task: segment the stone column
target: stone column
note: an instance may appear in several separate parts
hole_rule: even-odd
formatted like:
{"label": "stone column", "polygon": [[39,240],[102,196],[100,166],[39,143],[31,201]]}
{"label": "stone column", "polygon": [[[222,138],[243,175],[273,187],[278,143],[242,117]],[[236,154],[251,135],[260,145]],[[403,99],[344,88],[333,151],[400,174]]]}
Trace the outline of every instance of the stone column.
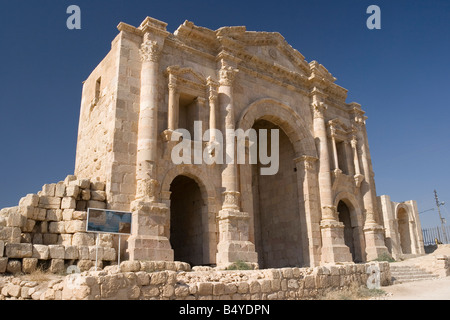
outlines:
{"label": "stone column", "polygon": [[219,222],[219,232],[220,236],[216,261],[218,266],[223,267],[240,260],[255,264],[257,263],[257,257],[254,244],[249,241],[249,233],[250,215],[246,212],[240,212],[240,194],[238,190],[238,186],[236,156],[234,139],[235,121],[235,113],[233,99],[233,81],[238,70],[221,59],[220,80],[220,85],[218,91],[218,96],[221,113],[224,117],[224,129],[226,130],[225,139],[226,152],[224,168],[222,172],[223,204],[218,216]]}
{"label": "stone column", "polygon": [[332,127],[331,130],[331,134],[332,146],[333,154],[334,170],[336,173],[341,172],[342,172],[339,167],[339,163],[337,150],[336,141],[336,134],[334,129]]}
{"label": "stone column", "polygon": [[131,203],[132,219],[132,234],[128,240],[128,249],[130,260],[164,260],[169,261],[173,260],[173,251],[168,240],[169,234],[169,209],[165,204],[157,202],[159,186],[156,176],[156,172],[158,128],[158,95],[160,79],[159,64],[160,55],[167,32],[148,26],[152,24],[158,24],[157,20],[147,18],[144,22],[144,34],[140,52],[142,65],[141,74],[140,106],[139,117],[136,174],[137,187],[136,192],[136,199]]}
{"label": "stone column", "polygon": [[385,244],[384,237],[384,229],[378,222],[377,205],[375,187],[370,162],[370,158],[368,149],[367,138],[365,134],[365,119],[364,119],[362,110],[355,109],[354,126],[356,129],[358,145],[360,146],[361,150],[362,167],[364,174],[364,180],[361,184],[361,192],[363,196],[364,208],[366,212],[364,226],[364,230],[366,241],[366,246],[367,260],[372,260],[378,258],[379,255],[383,253],[388,253],[388,250]]}
{"label": "stone column", "polygon": [[308,156],[303,156],[298,158],[294,159],[297,171],[297,180],[301,225],[306,227],[306,232],[299,230],[303,246],[303,251],[308,253],[307,257],[304,253],[304,264],[312,267],[320,265],[321,230],[320,232],[320,205],[318,179],[316,171],[316,164],[318,160],[316,157]]}
{"label": "stone column", "polygon": [[321,218],[322,248],[322,263],[351,262],[352,258],[349,248],[344,243],[343,223],[338,221],[337,210],[333,202],[333,196],[330,163],[328,148],[328,141],[324,113],[326,106],[323,101],[323,93],[316,89],[313,90],[313,100],[312,104],[314,117],[314,133],[315,137],[319,142],[319,183],[322,218]]}
{"label": "stone column", "polygon": [[360,165],[358,148],[358,144],[356,136],[354,136],[356,135],[352,136],[351,144],[353,155],[353,161],[355,170],[355,174],[354,177],[356,186],[359,187],[364,178],[364,177],[361,173]]}
{"label": "stone column", "polygon": [[210,106],[209,115],[209,119],[210,139],[210,143],[216,142],[216,138],[215,131],[217,128],[216,116],[217,112],[218,99],[217,84],[210,78],[212,77],[208,77],[207,82],[209,94],[208,99],[209,97],[209,108]]}
{"label": "stone column", "polygon": [[179,117],[179,94],[177,86],[177,79],[175,75],[169,73],[169,83],[168,87],[169,91],[168,102],[168,129],[171,131],[178,129]]}

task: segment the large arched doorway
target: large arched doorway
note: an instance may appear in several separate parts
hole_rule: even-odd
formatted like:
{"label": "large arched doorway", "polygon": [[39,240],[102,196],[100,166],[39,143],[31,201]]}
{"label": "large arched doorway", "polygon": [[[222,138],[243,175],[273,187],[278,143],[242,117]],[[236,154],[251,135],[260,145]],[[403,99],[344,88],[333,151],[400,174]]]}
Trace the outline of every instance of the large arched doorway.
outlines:
{"label": "large arched doorway", "polygon": [[402,251],[403,254],[411,254],[411,239],[409,227],[409,218],[406,209],[401,207],[398,211],[398,230],[400,238],[400,244]]}
{"label": "large arched doorway", "polygon": [[258,154],[258,163],[252,166],[252,186],[255,234],[255,247],[258,254],[258,262],[261,268],[270,268],[296,266],[304,266],[303,258],[302,239],[298,195],[297,175],[294,162],[295,154],[293,146],[288,137],[282,129],[271,122],[264,120],[259,120],[254,123],[253,128],[258,134],[259,143],[259,129],[267,129],[268,145],[270,151],[271,129],[279,129],[279,169],[275,175],[261,175],[261,163]]}
{"label": "large arched doorway", "polygon": [[344,227],[344,241],[345,245],[349,247],[350,252],[352,256],[352,261],[357,261],[357,252],[355,244],[355,229],[352,225],[352,221],[350,208],[346,204],[344,201],[339,201],[337,209],[339,218],[339,221],[343,223]]}
{"label": "large arched doorway", "polygon": [[189,262],[192,266],[204,264],[203,245],[204,230],[202,220],[205,208],[205,206],[199,186],[194,180],[186,176],[178,175],[172,182],[170,186],[171,195],[170,198],[170,241],[174,254],[175,261]]}

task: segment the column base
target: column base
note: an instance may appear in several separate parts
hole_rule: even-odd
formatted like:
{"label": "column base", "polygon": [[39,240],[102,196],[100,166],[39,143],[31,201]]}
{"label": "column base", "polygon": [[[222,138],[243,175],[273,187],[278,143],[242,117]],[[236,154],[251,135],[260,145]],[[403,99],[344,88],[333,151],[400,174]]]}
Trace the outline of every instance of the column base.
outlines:
{"label": "column base", "polygon": [[258,259],[254,244],[248,240],[249,224],[249,214],[245,212],[241,212],[237,210],[232,210],[226,209],[219,211],[219,221],[220,241],[217,247],[216,262],[218,267],[226,267],[231,264],[238,261],[243,261],[249,263],[256,269]]}
{"label": "column base", "polygon": [[332,221],[323,220],[320,225],[322,238],[321,263],[322,264],[349,263],[353,263],[352,256],[349,247],[345,245],[344,240],[344,234],[343,232],[344,226],[341,222],[330,220]]}
{"label": "column base", "polygon": [[132,234],[128,240],[128,247],[129,259],[132,261],[136,260],[151,261],[174,261],[174,253],[172,249],[168,237],[169,229],[169,209],[165,204],[136,200],[131,204],[132,212]]}
{"label": "column base", "polygon": [[367,261],[370,261],[376,259],[381,255],[386,254],[390,256],[390,254],[385,244],[384,237],[384,228],[377,224],[370,224],[365,226],[364,227],[364,232],[366,244]]}

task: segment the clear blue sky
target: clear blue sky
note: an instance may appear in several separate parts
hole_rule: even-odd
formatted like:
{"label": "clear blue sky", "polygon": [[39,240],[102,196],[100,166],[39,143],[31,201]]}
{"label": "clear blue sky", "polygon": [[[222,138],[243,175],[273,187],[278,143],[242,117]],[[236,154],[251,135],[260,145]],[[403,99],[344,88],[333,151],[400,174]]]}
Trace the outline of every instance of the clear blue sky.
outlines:
{"label": "clear blue sky", "polygon": [[[349,0],[269,1],[138,1],[112,0],[108,1],[62,0],[16,1],[2,1],[0,10],[0,109],[0,208],[16,205],[22,196],[39,191],[43,184],[61,181],[74,171],[75,153],[82,83],[110,49],[110,43],[118,32],[116,26],[121,21],[137,26],[148,15],[168,23],[168,30],[172,32],[186,20],[211,29],[233,25],[245,25],[250,31],[276,31],[281,33],[292,46],[303,54],[308,62],[315,60],[324,65],[337,79],[338,84],[349,90],[348,102],[356,101],[361,104],[368,117],[367,126],[378,195],[389,194],[394,201],[417,200],[420,212],[435,207],[433,190],[437,189],[442,201],[447,201],[450,208],[450,138],[448,121],[450,116],[450,0],[410,1]],[[82,30],[66,29],[67,7],[73,4],[81,6]],[[374,3],[381,8],[381,30],[368,30],[366,8]],[[422,227],[439,225],[437,209],[421,214]],[[450,209],[443,210],[450,225]]]}

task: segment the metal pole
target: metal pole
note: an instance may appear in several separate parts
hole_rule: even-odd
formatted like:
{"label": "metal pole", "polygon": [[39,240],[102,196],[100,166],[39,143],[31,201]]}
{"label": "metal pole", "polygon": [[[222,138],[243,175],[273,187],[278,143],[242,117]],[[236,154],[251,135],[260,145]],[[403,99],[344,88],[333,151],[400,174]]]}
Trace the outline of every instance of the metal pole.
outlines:
{"label": "metal pole", "polygon": [[96,237],[97,235],[96,240],[96,256],[95,271],[97,271],[98,259],[98,249],[99,239],[99,235],[97,232]]}
{"label": "metal pole", "polygon": [[120,266],[120,256],[121,240],[121,236],[119,233],[119,237],[118,250],[118,254],[117,252],[118,258],[118,266]]}
{"label": "metal pole", "polygon": [[443,233],[443,238],[444,236],[443,242],[447,244],[448,242],[448,240],[444,225],[444,218],[443,220],[440,210],[440,205],[441,207],[442,203],[440,203],[437,195],[437,191],[435,190],[434,189],[436,203],[438,210],[439,215],[441,222],[441,226]]}

